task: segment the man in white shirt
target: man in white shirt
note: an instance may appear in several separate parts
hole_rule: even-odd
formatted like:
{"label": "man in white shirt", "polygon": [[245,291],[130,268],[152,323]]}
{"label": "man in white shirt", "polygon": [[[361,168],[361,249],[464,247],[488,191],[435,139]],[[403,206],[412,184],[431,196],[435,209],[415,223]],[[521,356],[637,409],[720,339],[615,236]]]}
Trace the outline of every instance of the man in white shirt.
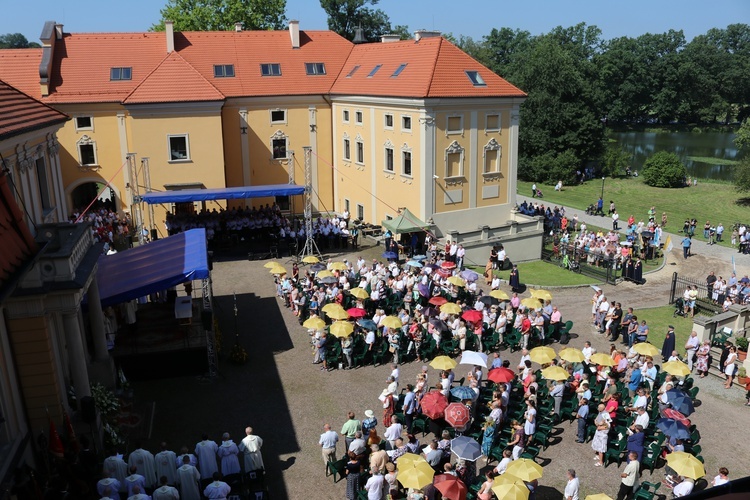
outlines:
{"label": "man in white shirt", "polygon": [[688,368],[692,371],[693,365],[693,358],[700,344],[700,340],[698,339],[696,331],[692,331],[690,336],[688,340],[685,345]]}
{"label": "man in white shirt", "polygon": [[634,422],[633,426],[631,426],[631,430],[635,425],[641,425],[643,429],[647,429],[650,421],[650,418],[647,412],[645,407],[639,407],[637,410],[637,415]]}
{"label": "man in white shirt", "polygon": [[368,500],[383,500],[384,478],[380,470],[375,470],[373,474],[368,480],[364,487],[364,488],[368,493]]}
{"label": "man in white shirt", "polygon": [[565,500],[578,500],[579,496],[579,480],[576,476],[576,473],[574,469],[568,469],[567,474],[568,480],[564,492],[564,496]]}
{"label": "man in white shirt", "polygon": [[637,452],[631,451],[628,455],[630,460],[626,467],[621,474],[621,483],[616,500],[623,500],[626,498],[631,498],[636,484],[638,480],[639,467],[638,456]]}
{"label": "man in white shirt", "polygon": [[393,415],[391,420],[391,424],[386,430],[383,436],[386,441],[388,441],[392,450],[395,446],[395,440],[401,436],[403,430],[402,426],[398,421],[397,416]]}
{"label": "man in white shirt", "polygon": [[674,498],[684,497],[689,495],[692,493],[694,486],[694,481],[689,478],[683,478],[682,481],[677,484],[673,487],[673,494]]}

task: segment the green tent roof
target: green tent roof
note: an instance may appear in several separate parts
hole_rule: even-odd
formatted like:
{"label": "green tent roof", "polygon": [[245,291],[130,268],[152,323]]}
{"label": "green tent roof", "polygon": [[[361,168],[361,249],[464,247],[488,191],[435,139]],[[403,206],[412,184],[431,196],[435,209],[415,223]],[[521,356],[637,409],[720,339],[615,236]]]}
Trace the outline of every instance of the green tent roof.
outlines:
{"label": "green tent roof", "polygon": [[382,221],[382,225],[391,231],[392,233],[397,234],[424,231],[430,226],[418,218],[411,212],[405,208],[399,216],[391,220],[386,220]]}

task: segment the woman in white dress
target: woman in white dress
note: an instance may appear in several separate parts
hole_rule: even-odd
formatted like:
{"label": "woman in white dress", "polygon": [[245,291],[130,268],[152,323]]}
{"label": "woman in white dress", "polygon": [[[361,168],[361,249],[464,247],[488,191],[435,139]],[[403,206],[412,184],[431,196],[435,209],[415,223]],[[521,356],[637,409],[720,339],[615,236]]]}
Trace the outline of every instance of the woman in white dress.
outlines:
{"label": "woman in white dress", "polygon": [[737,347],[733,346],[729,348],[729,353],[725,361],[723,369],[726,378],[725,389],[731,388],[736,369],[735,362],[737,358],[736,348]]}
{"label": "woman in white dress", "polygon": [[595,458],[597,461],[595,464],[596,467],[601,467],[603,462],[603,454],[607,451],[608,437],[611,419],[610,414],[606,411],[604,403],[598,406],[598,414],[595,420],[596,431],[591,445],[596,454]]}

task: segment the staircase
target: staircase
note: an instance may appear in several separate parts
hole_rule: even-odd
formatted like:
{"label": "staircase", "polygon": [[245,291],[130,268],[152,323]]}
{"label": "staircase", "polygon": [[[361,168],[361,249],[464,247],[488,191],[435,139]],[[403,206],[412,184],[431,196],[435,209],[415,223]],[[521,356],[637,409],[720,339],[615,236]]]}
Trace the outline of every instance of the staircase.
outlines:
{"label": "staircase", "polygon": [[[711,348],[711,359],[712,361],[709,367],[709,374],[720,378],[721,380],[725,380],[725,377],[723,371],[719,365],[719,361],[721,357],[722,351],[721,347],[713,346]],[[746,389],[738,384],[735,376],[735,380],[732,387],[738,388],[743,391]],[[737,365],[741,367],[742,362],[737,361]]]}

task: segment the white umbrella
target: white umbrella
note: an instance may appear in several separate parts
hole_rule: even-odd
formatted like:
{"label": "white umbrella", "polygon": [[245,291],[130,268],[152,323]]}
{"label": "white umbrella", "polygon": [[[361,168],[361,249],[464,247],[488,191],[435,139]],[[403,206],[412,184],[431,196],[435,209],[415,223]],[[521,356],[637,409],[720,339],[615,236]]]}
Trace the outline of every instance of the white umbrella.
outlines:
{"label": "white umbrella", "polygon": [[461,357],[460,364],[478,365],[487,368],[488,355],[480,352],[470,351],[467,350],[463,352]]}

